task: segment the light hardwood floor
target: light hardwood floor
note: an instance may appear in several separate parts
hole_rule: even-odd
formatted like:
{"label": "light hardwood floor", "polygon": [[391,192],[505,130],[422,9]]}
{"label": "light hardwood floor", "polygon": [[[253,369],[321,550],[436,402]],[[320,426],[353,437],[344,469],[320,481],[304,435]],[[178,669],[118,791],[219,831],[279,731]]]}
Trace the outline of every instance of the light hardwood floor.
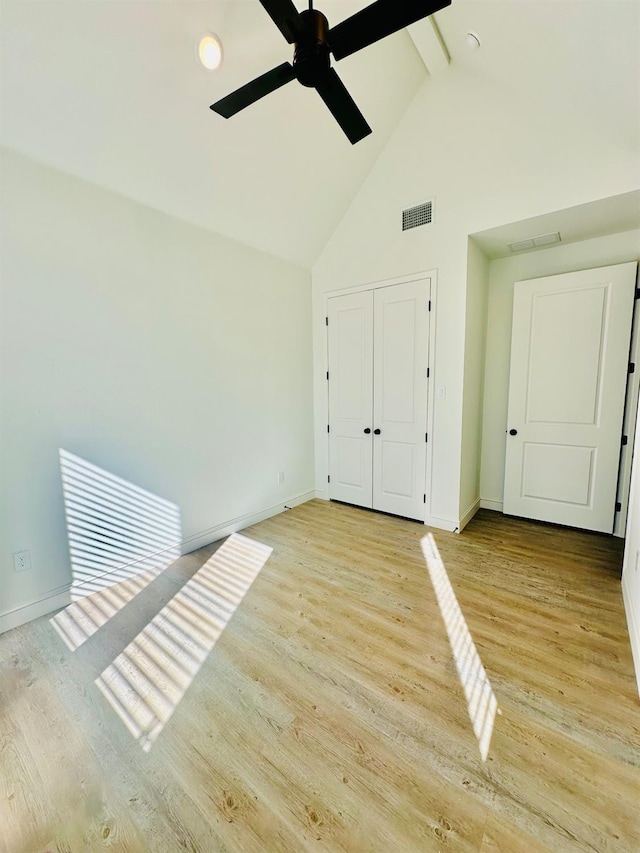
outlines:
{"label": "light hardwood floor", "polygon": [[[243,851],[338,851],[506,853],[640,852],[640,713],[620,591],[621,543],[609,537],[560,529],[482,511],[460,536],[428,529],[417,523],[314,500],[242,532],[274,550],[148,751],[97,688],[96,681],[157,615],[216,550],[211,547],[182,558],[153,581],[72,653],[47,617],[1,636],[0,847],[8,853],[100,851]],[[487,755],[483,762],[458,672],[471,661],[468,629],[483,665],[471,674],[480,683],[487,676],[498,705]],[[449,626],[454,644],[462,642],[467,663],[456,663],[420,541],[438,551],[467,625]],[[196,647],[201,650],[218,635],[202,633],[196,600],[183,608],[182,632],[191,619],[197,642],[185,636],[185,655],[175,653],[157,688],[161,694]],[[220,593],[231,601],[240,582],[232,580]],[[446,618],[460,612],[449,602]],[[137,702],[154,704],[150,693]]]}

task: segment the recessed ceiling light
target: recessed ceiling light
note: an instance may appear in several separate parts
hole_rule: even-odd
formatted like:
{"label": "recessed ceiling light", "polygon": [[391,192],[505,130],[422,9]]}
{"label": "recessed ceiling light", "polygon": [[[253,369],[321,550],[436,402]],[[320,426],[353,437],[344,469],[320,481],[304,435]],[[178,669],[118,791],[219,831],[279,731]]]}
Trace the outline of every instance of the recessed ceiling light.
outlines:
{"label": "recessed ceiling light", "polygon": [[481,43],[480,37],[474,31],[469,31],[466,36],[465,39],[466,44],[469,49],[476,49],[480,47]]}
{"label": "recessed ceiling light", "polygon": [[222,44],[219,38],[213,33],[209,33],[200,40],[198,48],[198,56],[201,63],[207,70],[215,71],[221,67],[223,56]]}

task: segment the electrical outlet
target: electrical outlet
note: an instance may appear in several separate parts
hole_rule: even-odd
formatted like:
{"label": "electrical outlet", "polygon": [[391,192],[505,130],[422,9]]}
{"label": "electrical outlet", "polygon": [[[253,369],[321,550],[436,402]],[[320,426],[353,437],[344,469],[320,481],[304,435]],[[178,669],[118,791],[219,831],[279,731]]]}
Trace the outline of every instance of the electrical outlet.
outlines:
{"label": "electrical outlet", "polygon": [[279,486],[280,485],[284,484],[285,480],[285,476],[284,472],[279,472],[277,477],[278,481]]}
{"label": "electrical outlet", "polygon": [[14,552],[13,554],[14,572],[20,572],[25,571],[31,568],[31,559],[29,550],[22,550],[24,551]]}

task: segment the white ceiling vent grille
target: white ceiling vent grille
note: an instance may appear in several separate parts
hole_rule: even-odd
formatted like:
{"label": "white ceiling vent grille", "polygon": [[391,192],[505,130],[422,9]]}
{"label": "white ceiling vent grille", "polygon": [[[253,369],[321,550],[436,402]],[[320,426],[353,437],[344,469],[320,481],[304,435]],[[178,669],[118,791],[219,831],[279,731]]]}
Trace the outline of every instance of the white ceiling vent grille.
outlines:
{"label": "white ceiling vent grille", "polygon": [[418,205],[403,210],[402,215],[402,230],[405,231],[417,227],[433,223],[434,207],[434,198]]}
{"label": "white ceiling vent grille", "polygon": [[561,237],[558,231],[553,233],[539,236],[507,244],[510,252],[514,253],[544,246],[548,246],[561,241]]}

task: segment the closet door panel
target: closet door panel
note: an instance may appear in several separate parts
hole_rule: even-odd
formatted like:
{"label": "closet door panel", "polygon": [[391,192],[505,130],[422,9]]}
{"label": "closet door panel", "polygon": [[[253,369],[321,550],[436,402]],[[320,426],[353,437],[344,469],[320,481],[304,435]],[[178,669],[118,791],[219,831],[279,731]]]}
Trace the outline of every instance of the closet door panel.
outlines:
{"label": "closet door panel", "polygon": [[372,417],[373,395],[373,291],[368,291],[328,299],[329,427],[329,468],[330,472],[329,493],[330,498],[369,508],[372,506]]}
{"label": "closet door panel", "polygon": [[374,391],[374,430],[381,430],[373,438],[373,508],[416,519],[424,518],[424,498],[426,453],[427,375],[429,344],[429,281],[419,281],[374,290],[374,365],[373,369]]}

